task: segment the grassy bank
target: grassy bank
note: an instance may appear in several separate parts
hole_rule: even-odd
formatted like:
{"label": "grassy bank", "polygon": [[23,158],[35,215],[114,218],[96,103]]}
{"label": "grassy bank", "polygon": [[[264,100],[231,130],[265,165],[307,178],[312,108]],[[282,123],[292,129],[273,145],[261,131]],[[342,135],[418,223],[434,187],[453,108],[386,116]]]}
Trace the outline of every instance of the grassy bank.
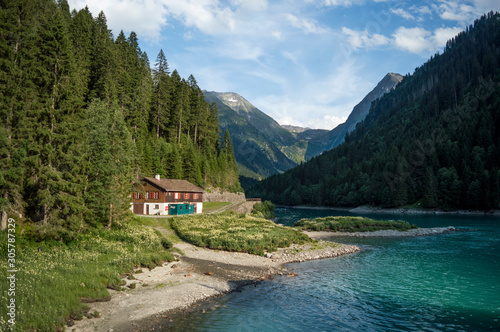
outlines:
{"label": "grassy bank", "polygon": [[[15,331],[54,331],[65,325],[68,320],[75,320],[95,313],[87,313],[88,307],[84,302],[109,300],[110,295],[106,287],[120,288],[121,274],[131,271],[134,267],[145,266],[152,268],[163,261],[172,261],[175,257],[166,249],[171,247],[171,241],[159,232],[151,228],[130,223],[116,229],[92,229],[83,234],[78,235],[74,240],[66,244],[52,240],[40,242],[30,240],[17,229],[16,241],[15,284],[16,320]],[[1,288],[0,303],[4,304],[12,297],[6,292],[8,288],[6,274],[9,269],[6,262],[8,241],[6,232],[0,232],[0,250],[2,259],[0,261],[0,282]],[[7,322],[8,318],[5,304],[0,307],[0,330],[8,331],[11,325]]]}
{"label": "grassy bank", "polygon": [[289,247],[292,243],[301,244],[312,240],[305,235],[292,228],[277,225],[271,221],[261,218],[254,217],[242,214],[230,213],[217,215],[205,215],[174,218],[172,221],[172,225],[179,237],[188,242],[198,246],[222,250],[244,252],[261,255],[266,251],[275,251],[279,247]]}
{"label": "grassy bank", "polygon": [[335,217],[332,216],[328,217],[311,219],[302,219],[294,223],[294,226],[302,230],[315,231],[351,232],[368,232],[382,230],[391,230],[406,231],[417,227],[404,221],[380,220],[376,220],[364,217]]}

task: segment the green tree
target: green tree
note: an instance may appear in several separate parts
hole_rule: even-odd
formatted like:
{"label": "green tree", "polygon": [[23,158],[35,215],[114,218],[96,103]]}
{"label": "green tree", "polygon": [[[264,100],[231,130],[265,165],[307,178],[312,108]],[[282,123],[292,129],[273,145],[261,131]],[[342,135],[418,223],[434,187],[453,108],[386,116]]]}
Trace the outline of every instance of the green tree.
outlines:
{"label": "green tree", "polygon": [[170,116],[171,98],[171,88],[169,67],[163,50],[160,49],[153,72],[154,92],[153,96],[154,100],[153,102],[154,110],[154,126],[156,129],[156,135],[158,139],[160,136],[160,132],[164,132],[167,128]]}
{"label": "green tree", "polygon": [[88,222],[96,224],[106,224],[110,228],[113,223],[117,223],[129,207],[130,201],[129,197],[134,175],[134,145],[120,108],[110,108],[102,101],[94,100],[88,108],[86,116],[86,135],[88,139],[89,181],[85,194],[86,203],[91,212]]}

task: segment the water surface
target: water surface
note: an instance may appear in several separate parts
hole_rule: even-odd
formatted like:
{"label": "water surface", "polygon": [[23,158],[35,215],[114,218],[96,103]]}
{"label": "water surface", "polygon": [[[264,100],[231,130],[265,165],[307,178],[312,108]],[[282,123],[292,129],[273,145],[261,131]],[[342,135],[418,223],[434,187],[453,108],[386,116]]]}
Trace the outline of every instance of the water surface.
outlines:
{"label": "water surface", "polygon": [[[373,218],[405,220],[420,227],[456,226],[464,231],[422,237],[404,238],[336,238],[338,242],[357,244],[363,248],[361,252],[341,257],[287,265],[300,276],[293,278],[280,277],[223,297],[212,302],[212,309],[204,313],[193,313],[176,322],[174,330],[181,331],[477,331],[500,330],[500,217],[405,215],[392,215],[372,214]],[[300,218],[333,215],[354,215],[350,213],[327,210],[277,209],[278,223],[289,225]]]}

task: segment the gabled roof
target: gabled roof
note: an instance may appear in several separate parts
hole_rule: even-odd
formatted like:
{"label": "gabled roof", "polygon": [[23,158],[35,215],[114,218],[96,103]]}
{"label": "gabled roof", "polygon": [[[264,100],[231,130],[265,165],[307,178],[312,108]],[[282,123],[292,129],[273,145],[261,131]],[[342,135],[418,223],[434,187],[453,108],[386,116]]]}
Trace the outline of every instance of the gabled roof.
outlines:
{"label": "gabled roof", "polygon": [[200,193],[204,192],[204,190],[186,180],[168,179],[162,179],[158,180],[154,178],[150,177],[144,177],[144,180],[155,186],[159,187],[165,191],[172,191],[193,192]]}

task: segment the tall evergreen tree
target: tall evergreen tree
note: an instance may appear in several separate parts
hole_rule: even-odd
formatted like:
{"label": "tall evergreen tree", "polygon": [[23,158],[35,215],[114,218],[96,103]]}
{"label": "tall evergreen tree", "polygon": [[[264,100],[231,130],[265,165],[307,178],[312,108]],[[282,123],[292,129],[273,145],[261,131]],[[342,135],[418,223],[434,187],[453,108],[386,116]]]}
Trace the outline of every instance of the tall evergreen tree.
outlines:
{"label": "tall evergreen tree", "polygon": [[83,105],[83,96],[81,92],[81,82],[74,67],[72,44],[69,39],[68,26],[63,14],[52,1],[44,2],[38,14],[38,24],[42,27],[34,38],[35,63],[39,74],[32,80],[37,87],[38,96],[37,103],[31,107],[25,117],[30,122],[32,139],[29,146],[27,162],[28,167],[26,189],[28,209],[27,213],[33,221],[73,228],[80,228],[84,210],[83,200],[81,190],[85,184],[84,176],[81,172],[81,148],[79,130],[82,118],[80,110]]}
{"label": "tall evergreen tree", "polygon": [[160,132],[164,132],[167,127],[170,114],[169,110],[171,106],[170,97],[171,91],[170,74],[167,60],[163,51],[160,49],[153,72],[154,92],[153,96],[154,114],[151,118],[153,120],[157,138],[160,138]]}
{"label": "tall evergreen tree", "polygon": [[119,107],[110,108],[102,101],[94,100],[88,108],[86,116],[86,135],[88,139],[89,181],[85,195],[87,205],[91,212],[89,219],[89,223],[106,224],[109,228],[114,222],[119,223],[120,218],[129,207],[129,194],[135,173],[134,146],[130,133],[124,120],[123,113]]}

